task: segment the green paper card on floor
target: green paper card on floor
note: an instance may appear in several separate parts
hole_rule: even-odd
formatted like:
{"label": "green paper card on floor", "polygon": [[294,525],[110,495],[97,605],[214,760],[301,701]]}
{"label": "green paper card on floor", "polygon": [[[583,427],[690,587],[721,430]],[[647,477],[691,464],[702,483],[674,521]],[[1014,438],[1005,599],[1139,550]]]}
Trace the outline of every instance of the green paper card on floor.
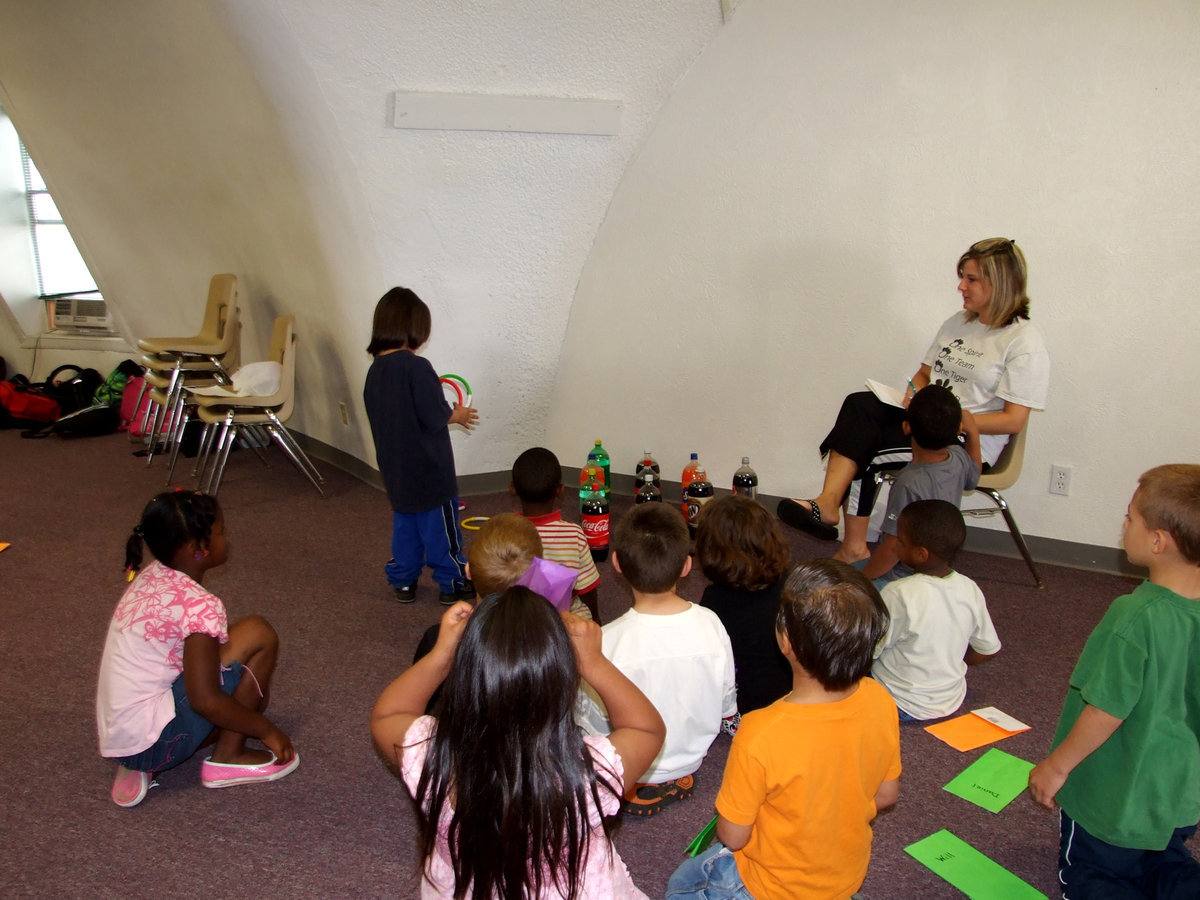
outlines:
{"label": "green paper card on floor", "polygon": [[999,812],[1026,789],[1033,764],[995,748],[991,748],[966,769],[944,786],[945,790],[995,813]]}
{"label": "green paper card on floor", "polygon": [[1045,895],[947,830],[942,830],[905,848],[907,853],[973,900],[1048,900]]}

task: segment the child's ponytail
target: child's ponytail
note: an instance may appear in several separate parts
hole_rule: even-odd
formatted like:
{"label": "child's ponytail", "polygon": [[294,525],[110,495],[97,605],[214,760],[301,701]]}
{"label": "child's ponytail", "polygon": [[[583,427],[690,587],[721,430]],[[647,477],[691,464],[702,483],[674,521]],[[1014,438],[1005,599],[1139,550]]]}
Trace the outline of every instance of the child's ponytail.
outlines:
{"label": "child's ponytail", "polygon": [[132,579],[141,566],[143,555],[143,534],[141,524],[134,526],[127,541],[125,551],[125,565],[124,569],[128,581]]}

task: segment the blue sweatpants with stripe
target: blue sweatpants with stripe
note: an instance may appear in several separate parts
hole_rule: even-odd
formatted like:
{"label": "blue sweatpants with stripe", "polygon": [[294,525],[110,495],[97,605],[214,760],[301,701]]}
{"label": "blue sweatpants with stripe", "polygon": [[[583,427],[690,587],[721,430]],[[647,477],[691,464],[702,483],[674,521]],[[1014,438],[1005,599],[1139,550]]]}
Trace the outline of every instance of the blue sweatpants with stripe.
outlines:
{"label": "blue sweatpants with stripe", "polygon": [[393,513],[392,559],[385,566],[388,582],[394,587],[407,587],[415,584],[425,566],[429,566],[433,571],[435,581],[443,593],[453,593],[466,579],[462,536],[457,517],[457,498],[452,498],[439,506],[420,513]]}

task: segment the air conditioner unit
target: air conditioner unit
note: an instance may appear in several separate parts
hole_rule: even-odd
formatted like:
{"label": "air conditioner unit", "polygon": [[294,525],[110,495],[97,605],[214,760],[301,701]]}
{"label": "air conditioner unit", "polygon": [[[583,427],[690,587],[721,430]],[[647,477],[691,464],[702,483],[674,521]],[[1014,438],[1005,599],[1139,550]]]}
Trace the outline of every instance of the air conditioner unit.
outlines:
{"label": "air conditioner unit", "polygon": [[104,299],[96,296],[68,296],[46,301],[50,331],[101,332],[112,332],[112,322]]}

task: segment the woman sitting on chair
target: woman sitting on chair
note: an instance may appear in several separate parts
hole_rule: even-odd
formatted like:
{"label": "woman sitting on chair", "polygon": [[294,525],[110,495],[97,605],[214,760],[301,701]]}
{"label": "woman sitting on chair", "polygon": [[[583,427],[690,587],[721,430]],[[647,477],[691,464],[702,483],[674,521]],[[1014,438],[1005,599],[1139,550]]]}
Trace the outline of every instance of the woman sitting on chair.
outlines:
{"label": "woman sitting on chair", "polygon": [[[912,377],[903,401],[906,407],[914,392],[932,382],[946,386],[958,397],[963,409],[972,412],[979,427],[984,470],[995,463],[1010,436],[1019,433],[1027,423],[1030,409],[1044,409],[1050,363],[1041,334],[1029,320],[1029,299],[1026,293],[1026,264],[1022,252],[1012,240],[994,238],[976,242],[959,258],[957,270],[964,311],[955,313],[941,326],[918,371]],[[850,563],[870,556],[866,541],[869,519],[877,491],[876,471],[902,468],[911,458],[911,443],[901,428],[905,410],[885,403],[868,391],[846,396],[834,426],[821,445],[820,452],[828,458],[822,493],[812,499],[783,499],[777,513],[784,522],[825,540],[836,540],[840,506],[845,506],[846,520],[843,541],[834,558]]]}

